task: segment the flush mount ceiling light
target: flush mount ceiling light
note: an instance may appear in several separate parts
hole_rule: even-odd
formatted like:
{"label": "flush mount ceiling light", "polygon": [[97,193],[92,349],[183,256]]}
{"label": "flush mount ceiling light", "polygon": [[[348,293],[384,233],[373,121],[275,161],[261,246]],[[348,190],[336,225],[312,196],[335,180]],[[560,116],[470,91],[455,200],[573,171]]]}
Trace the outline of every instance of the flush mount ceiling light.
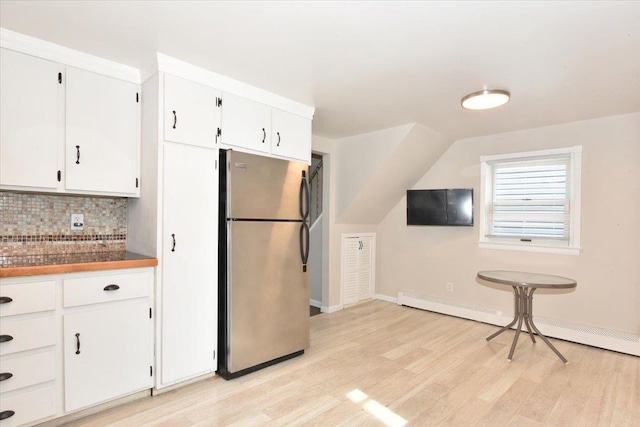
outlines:
{"label": "flush mount ceiling light", "polygon": [[461,103],[463,108],[471,110],[482,110],[495,108],[506,104],[510,98],[510,93],[505,90],[488,90],[484,90],[472,93],[462,98]]}

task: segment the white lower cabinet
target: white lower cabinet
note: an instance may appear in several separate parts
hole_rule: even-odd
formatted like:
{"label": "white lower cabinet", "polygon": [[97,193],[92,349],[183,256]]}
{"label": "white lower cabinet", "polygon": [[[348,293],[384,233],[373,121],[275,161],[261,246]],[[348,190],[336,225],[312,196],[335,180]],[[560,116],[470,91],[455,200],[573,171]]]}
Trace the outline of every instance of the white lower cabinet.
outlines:
{"label": "white lower cabinet", "polygon": [[1,427],[15,427],[55,415],[56,411],[56,390],[54,386],[47,387],[38,389],[31,391],[13,395],[5,398],[0,398],[1,416],[7,416],[0,423]]}
{"label": "white lower cabinet", "polygon": [[0,412],[0,427],[30,425],[153,387],[153,290],[155,274],[153,268],[129,269],[0,279]]}
{"label": "white lower cabinet", "polygon": [[55,311],[55,300],[56,282],[51,280],[35,280],[13,284],[11,280],[0,279],[0,427],[17,426],[33,422],[56,414],[56,400],[58,396],[56,386],[56,359],[55,355],[58,333]]}
{"label": "white lower cabinet", "polygon": [[43,383],[49,381],[55,380],[56,364],[55,350],[50,350],[45,352],[7,359],[2,361],[2,367],[3,379],[0,383],[0,393],[4,393],[15,390],[35,384]]}
{"label": "white lower cabinet", "polygon": [[152,321],[149,315],[149,302],[142,302],[133,304],[109,308],[88,310],[64,316],[64,361],[65,383],[65,411],[71,411],[144,389],[152,388]]}

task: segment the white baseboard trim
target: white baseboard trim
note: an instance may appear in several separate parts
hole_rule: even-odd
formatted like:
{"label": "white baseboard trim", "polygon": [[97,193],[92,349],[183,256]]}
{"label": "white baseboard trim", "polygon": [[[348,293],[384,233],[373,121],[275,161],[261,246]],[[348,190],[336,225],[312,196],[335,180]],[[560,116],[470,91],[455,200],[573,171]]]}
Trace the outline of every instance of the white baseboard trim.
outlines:
{"label": "white baseboard trim", "polygon": [[321,308],[322,307],[322,303],[319,301],[312,299],[310,299],[309,302],[310,305],[317,308]]}
{"label": "white baseboard trim", "polygon": [[344,306],[342,305],[336,305],[332,306],[321,306],[321,312],[326,313],[331,313],[342,310]]}
{"label": "white baseboard trim", "polygon": [[398,299],[394,297],[392,297],[380,294],[375,294],[375,295],[374,299],[379,300],[381,300],[389,302],[398,304]]}
{"label": "white baseboard trim", "polygon": [[[541,333],[547,336],[615,351],[632,355],[640,356],[640,336],[571,323],[547,318],[535,317],[535,323]],[[508,324],[513,318],[513,313],[505,313],[489,308],[462,304],[421,295],[399,292],[397,300],[398,304],[430,311],[501,326]]]}

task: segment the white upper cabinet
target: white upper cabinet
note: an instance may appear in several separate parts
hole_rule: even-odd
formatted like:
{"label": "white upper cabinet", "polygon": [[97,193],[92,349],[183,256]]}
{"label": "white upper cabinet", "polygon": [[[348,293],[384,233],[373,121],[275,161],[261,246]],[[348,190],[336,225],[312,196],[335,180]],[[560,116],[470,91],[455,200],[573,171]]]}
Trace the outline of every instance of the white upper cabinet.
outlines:
{"label": "white upper cabinet", "polygon": [[0,138],[0,188],[13,190],[138,197],[139,193],[140,149],[140,86],[126,81],[79,69],[5,49],[1,49],[0,68],[1,131]]}
{"label": "white upper cabinet", "polygon": [[165,73],[164,80],[164,137],[165,141],[177,142],[211,148],[215,148],[219,138],[218,134],[220,126],[220,106],[221,92],[213,88],[170,75]]}
{"label": "white upper cabinet", "polygon": [[130,195],[137,195],[139,183],[138,176],[139,167],[140,121],[140,111],[139,86],[128,82],[67,66],[66,85],[66,190],[80,190],[90,192]]}
{"label": "white upper cabinet", "polygon": [[59,149],[58,138],[59,94],[63,88],[59,78],[60,67],[57,63],[5,49],[0,49],[0,187],[4,188],[8,186],[33,187],[37,189],[53,191],[60,185],[58,179],[58,157]]}
{"label": "white upper cabinet", "polygon": [[231,94],[225,92],[222,109],[222,143],[227,146],[240,148],[259,153],[267,153],[273,156],[310,162],[311,150],[311,120],[272,107],[261,103]]}
{"label": "white upper cabinet", "polygon": [[223,139],[222,140],[225,145],[244,148],[265,153],[270,153],[271,137],[271,107],[254,101],[231,94],[225,93],[222,110]]}
{"label": "white upper cabinet", "polygon": [[272,114],[272,121],[271,152],[275,155],[309,162],[311,153],[311,121],[305,118],[277,109],[273,109]]}

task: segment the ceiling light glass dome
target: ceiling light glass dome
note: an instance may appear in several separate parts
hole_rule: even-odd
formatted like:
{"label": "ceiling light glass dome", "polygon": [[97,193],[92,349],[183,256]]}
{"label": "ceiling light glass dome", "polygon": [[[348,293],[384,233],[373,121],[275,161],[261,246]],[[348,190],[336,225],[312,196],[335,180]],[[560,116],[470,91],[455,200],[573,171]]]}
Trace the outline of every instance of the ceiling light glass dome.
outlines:
{"label": "ceiling light glass dome", "polygon": [[471,110],[482,110],[494,108],[504,105],[510,100],[510,93],[505,90],[490,90],[486,89],[484,90],[472,93],[463,97],[461,103],[463,108]]}

